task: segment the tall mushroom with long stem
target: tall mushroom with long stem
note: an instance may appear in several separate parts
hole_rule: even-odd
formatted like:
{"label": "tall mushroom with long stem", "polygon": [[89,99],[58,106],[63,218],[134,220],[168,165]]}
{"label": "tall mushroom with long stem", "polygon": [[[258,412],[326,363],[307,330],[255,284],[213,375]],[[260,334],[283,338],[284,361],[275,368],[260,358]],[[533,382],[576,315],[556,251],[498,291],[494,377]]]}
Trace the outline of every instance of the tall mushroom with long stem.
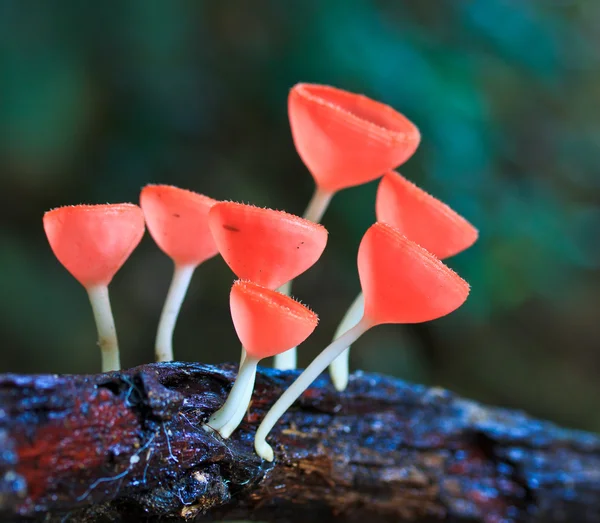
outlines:
{"label": "tall mushroom with long stem", "polygon": [[45,213],[43,219],[44,229],[51,248],[59,262],[82,284],[88,293],[96,324],[102,357],[102,371],[106,372],[120,369],[120,358],[116,331],[108,293],[108,286],[114,276],[141,240],[144,232],[144,219],[142,211],[136,204],[85,205],[67,206],[54,209]]}
{"label": "tall mushroom with long stem", "polygon": [[[379,184],[376,200],[376,210],[377,220],[393,226],[410,239],[423,247],[440,259],[446,259],[459,253],[471,246],[478,239],[478,232],[476,228],[447,205],[429,194],[396,172],[390,171],[384,175]],[[349,372],[349,347],[333,361],[329,368],[332,381],[337,390],[342,391],[347,387]],[[359,321],[363,314],[364,302],[364,295],[360,292],[346,313],[335,334],[334,340]]]}
{"label": "tall mushroom with long stem", "polygon": [[224,438],[228,438],[241,422],[248,406],[254,385],[258,362],[264,358],[272,356],[304,341],[314,330],[318,323],[318,316],[306,307],[287,296],[257,284],[247,281],[238,280],[233,285],[230,296],[230,308],[235,330],[247,353],[246,357],[239,370],[236,380],[224,405],[208,420],[207,427],[218,431]]}
{"label": "tall mushroom with long stem", "polygon": [[174,261],[174,273],[159,321],[155,345],[156,361],[173,361],[173,333],[180,310],[195,269],[202,263],[216,255],[218,251],[208,226],[208,215],[211,208],[217,202],[211,198],[191,191],[168,185],[147,185],[141,191],[140,202],[150,234],[160,249]]}
{"label": "tall mushroom with long stem", "polygon": [[[316,222],[320,221],[334,194],[340,190],[369,182],[407,161],[414,153],[420,143],[420,133],[412,122],[389,106],[362,95],[325,85],[299,83],[291,89],[288,100],[288,111],[293,140],[298,153],[315,180],[316,189],[304,215],[306,219]],[[296,368],[296,350],[291,350],[275,358],[275,367],[279,369]],[[292,282],[279,290],[289,295]]]}
{"label": "tall mushroom with long stem", "polygon": [[343,350],[371,328],[379,324],[396,323],[418,323],[432,320],[446,315],[458,308],[467,298],[469,291],[468,284],[436,257],[415,243],[409,240],[396,229],[384,223],[376,223],[367,230],[360,244],[358,255],[358,269],[365,302],[364,313],[360,321],[322,351],[275,403],[264,418],[255,435],[255,451],[268,462],[274,459],[272,447],[266,442],[266,437],[278,420],[294,402]]}
{"label": "tall mushroom with long stem", "polygon": [[[209,214],[209,225],[216,245],[223,258],[238,278],[250,281],[273,290],[306,271],[318,260],[325,248],[328,236],[327,230],[323,226],[288,213],[234,202],[219,202],[212,207]],[[225,410],[212,420],[211,427],[218,429],[228,421],[227,416],[232,415],[230,410]],[[246,392],[249,401],[252,391],[251,386]],[[245,354],[242,348],[241,364],[244,363]]]}

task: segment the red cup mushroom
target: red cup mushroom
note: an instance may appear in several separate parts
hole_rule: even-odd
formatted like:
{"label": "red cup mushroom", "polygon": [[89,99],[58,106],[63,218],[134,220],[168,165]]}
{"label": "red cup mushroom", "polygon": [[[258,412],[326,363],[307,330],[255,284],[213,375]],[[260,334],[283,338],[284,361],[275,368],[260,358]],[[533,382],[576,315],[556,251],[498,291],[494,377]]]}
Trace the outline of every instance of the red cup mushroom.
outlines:
{"label": "red cup mushroom", "polygon": [[212,198],[187,190],[168,185],[148,185],[141,190],[140,202],[150,234],[160,249],[174,261],[174,273],[161,315],[156,337],[155,350],[157,361],[173,361],[173,334],[176,322],[191,279],[195,270],[200,264],[216,255],[218,251],[208,226],[208,215],[211,208],[216,202]]}
{"label": "red cup mushroom", "polygon": [[[385,172],[406,162],[414,153],[420,143],[420,133],[412,122],[389,106],[364,96],[326,85],[299,83],[291,89],[288,100],[288,111],[293,140],[298,153],[315,180],[316,189],[303,217],[319,223],[335,192],[350,187],[366,183],[379,177]],[[275,358],[275,368],[295,368],[295,349]],[[289,295],[291,288],[291,281],[281,291]]]}
{"label": "red cup mushroom", "polygon": [[250,402],[258,363],[261,359],[276,355],[304,341],[314,330],[318,323],[318,316],[302,304],[285,295],[252,282],[239,280],[233,284],[230,296],[230,310],[236,332],[247,353],[232,389],[224,405],[208,421],[207,426],[219,432],[224,438],[228,438],[241,422]]}
{"label": "red cup mushroom", "polygon": [[[288,100],[288,111],[293,140],[297,151],[315,180],[317,186],[315,199],[321,201],[329,199],[336,191],[368,182],[377,178],[387,171],[405,163],[416,150],[420,141],[420,133],[412,122],[389,106],[361,95],[324,85],[301,83],[291,89]],[[323,205],[315,206],[319,209],[309,213],[314,221],[319,221],[324,211]]]}
{"label": "red cup mushroom", "polygon": [[458,254],[474,244],[478,237],[478,231],[474,226],[444,203],[428,193],[396,172],[392,171],[385,174],[379,183],[376,201],[376,212],[378,221],[390,224],[399,230],[406,236],[417,243],[442,260]]}
{"label": "red cup mushroom", "polygon": [[273,461],[273,451],[266,441],[266,437],[278,420],[294,402],[343,350],[373,326],[389,323],[417,323],[429,321],[447,315],[463,304],[469,293],[469,285],[436,257],[415,243],[409,240],[396,229],[384,223],[376,223],[367,230],[360,244],[358,255],[358,269],[364,296],[364,314],[360,321],[321,352],[277,401],[269,411],[259,427],[255,439],[255,449],[260,456],[269,461]]}
{"label": "red cup mushroom", "polygon": [[[476,228],[447,205],[429,194],[396,172],[390,171],[384,175],[379,184],[376,201],[377,220],[392,225],[407,237],[421,246],[440,259],[445,259],[461,252],[471,246],[479,236]],[[330,374],[336,389],[342,391],[347,387],[349,372],[349,347],[330,366]],[[363,297],[360,293],[346,314],[336,332],[334,339],[358,322],[363,312]]]}
{"label": "red cup mushroom", "polygon": [[288,213],[234,202],[218,202],[209,212],[209,225],[218,250],[223,258],[238,278],[252,281],[270,289],[276,289],[304,272],[317,262],[326,245],[328,234],[326,229],[320,225]]}
{"label": "red cup mushroom", "polygon": [[65,206],[46,212],[43,218],[44,229],[52,250],[59,261],[84,287],[87,291],[93,311],[98,333],[98,343],[101,349],[102,359],[102,368],[104,372],[120,369],[119,351],[116,330],[109,300],[108,286],[113,277],[139,243],[144,233],[144,218],[141,210],[136,204],[120,204]]}

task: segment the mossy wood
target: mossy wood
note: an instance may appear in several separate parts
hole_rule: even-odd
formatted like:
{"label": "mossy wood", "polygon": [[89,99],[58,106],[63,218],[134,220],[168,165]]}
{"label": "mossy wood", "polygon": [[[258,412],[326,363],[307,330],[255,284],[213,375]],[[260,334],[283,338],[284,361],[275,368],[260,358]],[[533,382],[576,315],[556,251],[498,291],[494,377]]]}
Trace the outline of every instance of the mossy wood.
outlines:
{"label": "mossy wood", "polygon": [[298,373],[260,369],[251,409],[239,430],[227,441],[201,427],[225,399],[237,371],[233,365],[212,366],[181,363],[148,364],[122,372],[89,376],[25,375],[0,375],[0,520],[87,521],[195,520],[252,518],[267,521],[406,521],[590,523],[600,521],[600,438],[595,435],[566,430],[518,412],[482,406],[440,389],[433,389],[374,374],[356,373],[345,393],[337,393],[327,379],[321,377],[274,429],[270,439],[277,453],[273,464],[260,461],[253,451],[252,437],[266,410]]}

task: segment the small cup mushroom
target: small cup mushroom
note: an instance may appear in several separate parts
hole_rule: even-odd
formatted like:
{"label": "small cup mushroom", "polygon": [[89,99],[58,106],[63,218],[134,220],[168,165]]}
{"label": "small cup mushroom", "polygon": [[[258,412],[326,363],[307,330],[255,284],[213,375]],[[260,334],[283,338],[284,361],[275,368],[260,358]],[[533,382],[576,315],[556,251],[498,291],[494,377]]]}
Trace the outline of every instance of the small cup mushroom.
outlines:
{"label": "small cup mushroom", "polygon": [[211,198],[191,191],[168,185],[147,185],[141,191],[140,202],[150,234],[160,249],[174,261],[174,273],[159,321],[155,345],[156,361],[173,361],[173,333],[180,310],[195,269],[202,263],[216,255],[218,251],[208,225],[208,215],[211,208],[217,202]]}
{"label": "small cup mushroom", "polygon": [[304,341],[314,330],[318,323],[318,316],[306,307],[288,296],[249,281],[238,280],[233,285],[230,296],[230,310],[236,332],[247,354],[226,402],[210,419],[207,424],[210,429],[217,430],[224,438],[228,438],[242,420],[251,398],[258,362],[263,358],[270,357]]}
{"label": "small cup mushroom", "polygon": [[[389,106],[375,101],[365,96],[324,85],[300,83],[291,88],[288,100],[288,111],[293,140],[298,153],[315,180],[316,189],[304,215],[306,219],[316,222],[320,221],[334,193],[342,189],[366,183],[379,177],[385,172],[406,162],[414,153],[420,142],[420,133],[412,122]],[[291,350],[275,358],[275,369],[296,368],[295,350]],[[289,295],[291,288],[291,281],[281,291]]]}
{"label": "small cup mushroom", "polygon": [[[444,203],[432,196],[396,172],[390,171],[385,174],[379,184],[376,201],[376,213],[378,221],[387,223],[395,227],[407,237],[420,245],[441,260],[455,255],[470,247],[478,239],[478,231],[474,226]],[[342,391],[347,387],[349,372],[349,347],[330,366],[330,375],[337,390]],[[346,314],[336,332],[334,339],[357,323],[363,312],[363,298],[360,293]]]}
{"label": "small cup mushroom", "polygon": [[475,243],[478,237],[478,230],[469,222],[444,203],[431,195],[398,173],[391,170],[385,174],[379,183],[376,201],[376,213],[378,221],[387,223],[397,228],[410,239],[414,241],[442,260],[453,256],[465,250]]}
{"label": "small cup mushroom", "polygon": [[103,373],[120,369],[119,351],[116,330],[109,300],[108,286],[114,276],[140,242],[144,232],[144,219],[142,211],[137,205],[125,203],[123,204],[87,205],[65,206],[46,212],[43,218],[44,229],[53,252],[59,261],[86,289],[91,303],[98,333],[98,343],[101,349]]}
{"label": "small cup mushroom", "polygon": [[447,315],[465,302],[469,292],[468,284],[436,257],[415,243],[409,240],[396,229],[384,223],[376,223],[367,230],[360,244],[358,255],[358,269],[364,296],[364,313],[360,321],[325,348],[274,404],[261,423],[255,436],[255,451],[268,462],[273,460],[273,451],[265,438],[278,420],[294,402],[343,350],[374,325],[390,323],[416,323],[428,321]]}

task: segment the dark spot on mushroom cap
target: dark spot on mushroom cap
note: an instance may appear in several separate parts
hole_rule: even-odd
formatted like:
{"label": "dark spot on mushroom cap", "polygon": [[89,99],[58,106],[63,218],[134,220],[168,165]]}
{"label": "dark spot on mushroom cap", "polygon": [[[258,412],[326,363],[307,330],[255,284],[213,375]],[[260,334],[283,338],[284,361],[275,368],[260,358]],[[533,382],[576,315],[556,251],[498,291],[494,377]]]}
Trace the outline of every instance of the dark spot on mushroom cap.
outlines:
{"label": "dark spot on mushroom cap", "polygon": [[172,216],[176,218],[179,218],[180,216],[181,215],[177,213],[173,213]]}
{"label": "dark spot on mushroom cap", "polygon": [[223,224],[223,228],[229,231],[235,232],[239,232],[240,230],[237,228],[233,226],[225,224]]}

